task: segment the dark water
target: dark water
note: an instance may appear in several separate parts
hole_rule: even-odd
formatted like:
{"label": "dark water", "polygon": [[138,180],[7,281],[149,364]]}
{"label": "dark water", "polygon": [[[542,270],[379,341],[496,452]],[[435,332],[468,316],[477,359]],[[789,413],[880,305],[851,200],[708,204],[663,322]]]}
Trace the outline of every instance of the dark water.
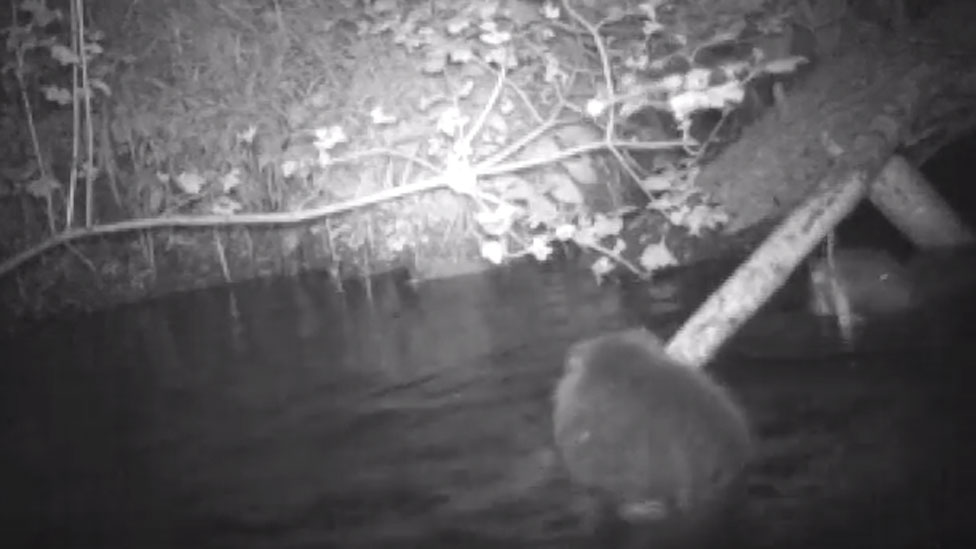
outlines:
{"label": "dark water", "polygon": [[[505,547],[590,547],[570,504],[570,490],[562,479],[531,483],[541,472],[538,457],[549,439],[549,396],[567,346],[576,339],[646,319],[664,335],[695,305],[659,295],[655,308],[645,294],[598,287],[586,276],[517,269],[513,272],[430,283],[413,296],[381,283],[372,305],[354,291],[339,297],[321,277],[200,292],[43,327],[3,348],[0,484],[3,500],[2,547],[154,548]],[[747,547],[960,547],[975,539],[968,508],[975,470],[971,427],[976,409],[968,382],[975,348],[967,322],[975,308],[960,298],[931,315],[898,319],[870,332],[868,351],[855,362],[829,353],[834,345],[796,313],[772,312],[753,323],[713,368],[744,402],[761,437],[761,456],[748,478],[749,498],[741,503]]]}

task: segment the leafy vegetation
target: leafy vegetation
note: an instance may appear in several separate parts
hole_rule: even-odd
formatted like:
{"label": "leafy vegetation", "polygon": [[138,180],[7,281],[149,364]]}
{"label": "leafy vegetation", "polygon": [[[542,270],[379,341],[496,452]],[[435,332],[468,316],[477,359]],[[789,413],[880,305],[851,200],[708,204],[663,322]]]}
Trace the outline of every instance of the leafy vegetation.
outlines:
{"label": "leafy vegetation", "polygon": [[792,74],[810,58],[797,48],[796,27],[826,20],[837,3],[735,1],[539,2],[524,0],[394,0],[318,2],[182,2],[85,5],[79,0],[55,10],[38,0],[21,0],[5,29],[4,92],[7,100],[0,116],[3,148],[3,264],[5,301],[26,302],[36,311],[52,307],[38,295],[68,295],[95,280],[98,291],[125,287],[121,294],[140,298],[148,286],[179,288],[258,275],[327,267],[341,277],[405,263],[421,277],[438,276],[443,260],[504,262],[520,256],[549,257],[555,241],[570,241],[595,254],[594,273],[602,277],[619,266],[643,276],[675,261],[672,234],[700,236],[720,228],[727,215],[693,184],[703,159],[720,145],[732,114],[749,102],[759,79]]}

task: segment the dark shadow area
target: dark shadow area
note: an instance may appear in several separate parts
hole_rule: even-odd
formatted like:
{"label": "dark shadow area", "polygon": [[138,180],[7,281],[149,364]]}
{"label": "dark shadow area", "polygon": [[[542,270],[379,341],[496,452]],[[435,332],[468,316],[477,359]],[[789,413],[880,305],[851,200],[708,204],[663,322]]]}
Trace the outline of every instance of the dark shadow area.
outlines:
{"label": "dark shadow area", "polygon": [[976,226],[976,187],[973,183],[972,173],[976,160],[976,130],[963,138],[945,147],[922,166],[921,170],[934,184],[936,188],[957,210],[963,218],[972,226]]}
{"label": "dark shadow area", "polygon": [[[935,155],[921,167],[921,171],[935,188],[956,210],[961,217],[971,226],[976,226],[976,188],[973,184],[971,176],[976,159],[976,132],[960,140],[949,145]],[[914,250],[913,245],[875,208],[865,201],[838,228],[839,244],[849,247],[882,247],[897,257],[905,259],[910,256]]]}

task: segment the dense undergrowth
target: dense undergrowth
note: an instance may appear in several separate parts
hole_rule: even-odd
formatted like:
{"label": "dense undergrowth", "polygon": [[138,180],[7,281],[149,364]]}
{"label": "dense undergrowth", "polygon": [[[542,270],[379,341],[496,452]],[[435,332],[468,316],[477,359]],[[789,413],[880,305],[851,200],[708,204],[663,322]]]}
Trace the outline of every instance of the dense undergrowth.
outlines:
{"label": "dense undergrowth", "polygon": [[793,74],[813,52],[796,32],[844,11],[843,2],[674,2],[400,1],[196,2],[103,2],[23,0],[4,20],[3,180],[0,207],[0,295],[10,319],[100,305],[216,283],[328,268],[338,280],[405,266],[421,279],[469,271],[522,256],[549,257],[554,241],[571,241],[591,253],[598,277],[620,268],[642,275],[679,260],[686,237],[713,236],[726,214],[693,184],[702,162],[740,129],[736,111],[754,107],[769,79]]}

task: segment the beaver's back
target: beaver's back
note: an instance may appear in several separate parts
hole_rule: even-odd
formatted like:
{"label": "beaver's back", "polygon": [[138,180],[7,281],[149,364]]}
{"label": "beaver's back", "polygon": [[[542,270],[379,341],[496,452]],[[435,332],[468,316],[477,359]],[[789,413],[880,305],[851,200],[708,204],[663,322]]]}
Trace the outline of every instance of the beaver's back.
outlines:
{"label": "beaver's back", "polygon": [[685,510],[718,495],[738,476],[751,455],[751,437],[745,416],[727,392],[700,370],[685,367],[668,358],[660,341],[648,332],[640,330],[614,333],[579,343],[570,350],[564,375],[556,388],[554,418],[555,440],[567,472],[574,482],[609,499],[622,510],[655,502]]}

